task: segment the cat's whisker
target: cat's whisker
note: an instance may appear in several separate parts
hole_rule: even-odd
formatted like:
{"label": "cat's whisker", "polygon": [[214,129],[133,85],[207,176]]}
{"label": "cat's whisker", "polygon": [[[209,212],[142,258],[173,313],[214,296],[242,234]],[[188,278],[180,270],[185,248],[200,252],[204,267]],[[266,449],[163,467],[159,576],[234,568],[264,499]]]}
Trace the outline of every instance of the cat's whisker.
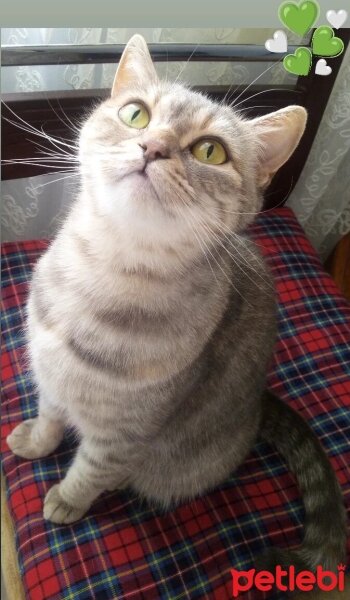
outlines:
{"label": "cat's whisker", "polygon": [[[222,233],[226,241],[240,257],[246,266],[258,276],[264,283],[268,287],[274,291],[274,288],[267,279],[260,274],[256,269],[254,269],[253,265],[239,250],[236,244],[233,243],[228,236],[223,230]],[[238,235],[231,231],[230,230],[230,234],[232,234],[238,244],[240,243],[249,253],[252,257],[252,259],[256,259],[254,253],[250,250],[249,245],[245,243],[240,239]],[[235,262],[237,266],[241,269],[254,284],[257,285],[257,282],[252,279],[249,275],[247,271],[244,270],[239,263],[226,247],[224,243],[222,246],[228,253]]]}
{"label": "cat's whisker", "polygon": [[[58,178],[42,184],[39,184],[33,188],[36,192],[37,190],[57,182],[59,181],[66,180],[72,178],[79,177],[81,176],[80,173],[73,173],[69,175],[66,175],[68,176]],[[56,173],[52,173],[50,174],[54,174]]]}
{"label": "cat's whisker", "polygon": [[56,172],[71,172],[71,170],[67,170],[66,166],[38,163],[39,162],[24,161],[9,160],[5,161],[0,161],[3,163],[1,164],[10,165],[24,165],[40,167],[47,169],[47,168],[52,169]]}
{"label": "cat's whisker", "polygon": [[263,104],[265,105],[255,105],[240,109],[236,110],[235,108],[235,114],[238,116],[242,116],[244,117],[247,113],[248,111],[257,109],[258,108],[262,108],[266,109],[267,108],[272,109],[276,109],[276,105],[267,105]]}
{"label": "cat's whisker", "polygon": [[[264,75],[274,67],[280,64],[282,60],[281,58],[279,61],[273,63],[263,71],[249,83],[247,87],[237,96],[236,100],[238,100],[242,95],[246,93],[246,91]],[[238,88],[240,86],[237,86],[234,91],[229,95],[232,96]],[[226,94],[224,99],[226,99],[227,94]]]}
{"label": "cat's whisker", "polygon": [[[220,283],[217,278],[216,274],[211,264],[207,253],[209,252],[215,260],[215,258],[212,254],[208,246],[203,239],[201,240],[199,232],[195,230],[191,223],[186,218],[186,221],[193,233],[208,263],[210,269],[216,281],[218,286],[220,287],[221,291],[223,291],[222,287]],[[174,208],[181,218],[183,218],[183,215],[176,205],[177,204],[173,204]],[[183,200],[181,196],[176,192],[176,195],[182,200]],[[189,207],[185,204],[187,209]]]}
{"label": "cat's whisker", "polygon": [[36,157],[32,157],[9,159],[2,159],[1,163],[14,162],[19,162],[17,163],[30,161],[33,162],[54,162],[68,164],[71,162],[70,159],[60,158],[62,157],[46,156],[48,157],[42,156],[34,156]]}
{"label": "cat's whisker", "polygon": [[41,155],[38,157],[39,156],[35,157],[41,159],[41,158],[45,159],[60,160],[61,162],[72,163],[70,162],[75,162],[79,163],[80,162],[77,156],[67,156],[61,155],[57,153],[46,152],[42,151],[38,151],[38,155]]}
{"label": "cat's whisker", "polygon": [[178,75],[174,81],[173,83],[170,91],[172,91],[176,84],[187,67],[193,56],[201,44],[199,43],[198,43],[193,50],[182,68],[181,69]]}
{"label": "cat's whisker", "polygon": [[[254,258],[254,254],[244,240],[237,234],[233,230],[223,223],[220,223],[222,228],[226,227],[228,235],[232,235],[236,240],[236,242],[242,246],[251,254],[252,258]],[[250,239],[250,243],[259,248],[260,248],[259,244]],[[233,213],[236,214],[250,214],[257,215],[261,213],[257,212],[259,213],[251,212],[253,213]],[[234,249],[240,254],[238,249],[236,245],[231,242]],[[224,231],[222,231],[223,235],[227,238],[227,241],[230,241]],[[262,278],[261,274],[253,269],[260,278]],[[263,277],[264,282],[269,286],[269,282]],[[268,212],[275,209],[268,209],[265,211],[260,212]],[[282,204],[286,201],[283,199]],[[218,210],[224,210],[219,208]],[[249,264],[250,268],[252,266]],[[288,196],[290,192],[289,190]],[[220,227],[219,225],[216,226]]]}
{"label": "cat's whisker", "polygon": [[53,148],[47,148],[41,144],[38,144],[38,142],[34,142],[37,147],[42,149],[38,150],[38,154],[41,154],[49,156],[55,156],[64,158],[68,160],[79,160],[78,156],[74,153],[74,154],[65,150],[62,152],[61,150],[59,151]]}
{"label": "cat's whisker", "polygon": [[168,50],[166,50],[167,57],[166,62],[166,67],[165,82],[168,83],[168,75],[169,59]]}
{"label": "cat's whisker", "polygon": [[75,125],[68,115],[67,115],[62,106],[58,97],[56,100],[61,110],[61,111],[67,120],[72,126],[72,127],[76,132],[78,136],[80,135],[81,127],[81,126],[83,122],[83,118],[81,121],[80,126]]}
{"label": "cat's whisker", "polygon": [[[228,226],[221,222],[219,223],[215,222],[206,220],[204,222],[204,218],[199,215],[196,215],[196,219],[198,219],[209,234],[209,236],[213,236],[218,244],[227,252],[235,263],[240,269],[244,271],[236,260],[234,256],[230,253],[223,242],[220,238],[210,226],[212,222],[225,238],[227,243],[229,243],[234,251],[236,251],[247,266],[251,269],[263,280],[265,284],[270,285],[271,289],[274,289],[259,272],[257,272],[247,260],[239,251],[237,247],[228,236],[224,231],[224,227],[229,235],[233,235],[238,242],[245,246],[248,251],[251,255],[255,261],[255,255],[245,243],[241,240],[240,236],[234,233]],[[250,278],[247,273],[248,278],[256,285],[257,285],[255,281]]]}
{"label": "cat's whisker", "polygon": [[42,156],[40,157],[32,157],[13,159],[2,159],[1,162],[2,164],[15,163],[28,163],[26,162],[35,163],[53,163],[66,166],[73,162],[69,159],[58,157],[50,156],[46,157]]}
{"label": "cat's whisker", "polygon": [[[236,257],[229,251],[224,242],[215,232],[210,226],[210,221],[207,220],[201,224],[205,226],[210,235],[215,239],[217,244],[224,249],[227,253],[242,272],[244,272],[251,281],[260,289],[256,282],[249,275],[238,262]],[[247,266],[249,268],[255,272],[264,282],[265,284],[269,284],[268,283],[265,278],[260,275],[253,267],[248,261],[239,251],[236,245],[234,245],[222,228],[223,223],[215,223],[215,225],[219,231],[224,237],[226,241],[232,248],[241,258]],[[238,235],[236,235],[228,228],[228,233],[234,235],[237,241],[241,241]],[[255,258],[254,254],[250,251],[251,255]],[[249,249],[245,244],[245,248]]]}
{"label": "cat's whisker", "polygon": [[2,116],[3,119],[10,124],[14,126],[20,130],[25,132],[28,133],[38,135],[41,137],[45,137],[39,132],[39,134],[35,129],[35,131],[29,127],[27,127],[19,123],[8,118],[9,117]]}
{"label": "cat's whisker", "polygon": [[[255,254],[250,250],[249,245],[246,244],[246,240],[242,238],[239,234],[235,233],[231,227],[222,222],[218,223],[215,221],[214,223],[217,228],[225,238],[228,243],[232,246],[233,250],[237,252],[241,257],[248,265],[249,267],[253,267],[247,260],[239,251],[237,247],[230,238],[229,236],[233,236],[238,244],[244,247],[252,257],[255,260]],[[267,283],[265,279],[257,272],[255,273],[262,278],[265,283]],[[210,227],[209,223],[213,221],[205,221],[208,223],[208,227]]]}
{"label": "cat's whisker", "polygon": [[13,121],[7,117],[3,117],[5,120],[19,129],[31,134],[36,135],[49,141],[58,149],[64,151],[57,144],[76,150],[77,146],[72,144],[69,144],[61,139],[49,135],[42,130],[43,129],[39,130],[29,124],[12,110],[7,104],[2,101],[2,102],[9,112],[11,112],[18,121]]}
{"label": "cat's whisker", "polygon": [[50,152],[54,153],[59,156],[65,157],[68,159],[66,160],[75,159],[79,160],[78,159],[77,155],[65,149],[56,146],[53,148],[48,148],[36,140],[31,140],[31,143],[37,147],[43,149],[45,153],[50,153]]}
{"label": "cat's whisker", "polygon": [[195,228],[189,223],[188,223],[205,257],[210,269],[213,276],[218,286],[221,290],[223,293],[223,289],[221,284],[219,281],[215,272],[208,256],[208,252],[210,254],[216,263],[217,263],[216,259],[215,258],[212,254],[209,247],[204,241],[205,240],[201,239],[198,231],[198,236],[195,229]]}
{"label": "cat's whisker", "polygon": [[[12,120],[7,117],[3,117],[5,121],[6,121],[22,131],[35,135],[42,138],[47,139],[52,143],[59,144],[70,147],[71,148],[75,148],[71,145],[69,145],[61,139],[50,136],[45,132],[41,128],[41,130],[36,129],[25,121],[15,113],[8,107],[8,108],[14,115],[19,121]],[[57,146],[58,149],[62,150],[62,149]]]}
{"label": "cat's whisker", "polygon": [[[77,145],[74,143],[68,143],[66,142],[72,142],[66,138],[60,138],[56,140],[57,139],[53,137],[48,135],[43,129],[43,126],[41,126],[40,130],[44,137],[48,138],[49,140],[58,141],[59,143],[72,150],[74,149],[75,150],[77,149]],[[62,142],[62,139],[66,141]]]}
{"label": "cat's whisker", "polygon": [[293,89],[277,88],[269,88],[271,89],[262,90],[246,98],[237,104],[233,103],[230,106],[236,110],[237,107],[246,102],[259,95],[270,92],[274,92],[279,91],[295,93]]}
{"label": "cat's whisker", "polygon": [[[247,90],[272,68],[281,63],[282,59],[276,62],[275,62],[271,65],[265,69],[256,77],[247,86],[237,97],[236,99],[239,99],[242,95],[246,93]],[[221,104],[224,104],[227,98],[229,98],[228,99],[234,95],[239,87],[239,85],[235,87],[235,89],[230,93],[231,88],[232,90],[232,85],[231,85],[225,95],[222,101],[221,100]]]}
{"label": "cat's whisker", "polygon": [[66,121],[63,119],[55,109],[53,105],[50,101],[48,97],[47,96],[47,101],[50,106],[52,110],[60,121],[62,122],[64,126],[69,128],[75,135],[79,136],[80,132],[80,128],[74,125],[64,111],[60,103],[59,102],[58,97],[57,100],[58,102],[61,110],[65,117],[66,117]]}
{"label": "cat's whisker", "polygon": [[[187,210],[189,211],[197,222],[199,221],[200,226],[207,235],[213,250],[213,251],[218,253],[217,245],[224,248],[226,250],[223,246],[219,238],[216,237],[210,227],[198,215],[193,213],[189,205],[186,205]],[[219,262],[215,257],[211,250],[209,246],[205,244],[206,249],[214,260],[216,264],[220,270],[223,274],[225,278],[238,294],[243,298],[243,297],[239,290],[235,286],[232,280],[228,276]],[[212,242],[213,237],[216,238],[216,246]],[[181,200],[183,200],[180,194],[176,190],[176,193]],[[218,240],[220,242],[218,245]]]}
{"label": "cat's whisker", "polygon": [[258,215],[267,213],[273,211],[277,208],[283,206],[287,200],[293,188],[293,183],[294,181],[292,176],[290,188],[287,193],[280,202],[275,205],[271,208],[258,211],[258,212],[254,211],[248,212],[250,211],[233,211],[228,209],[224,209],[218,206],[218,210],[221,212],[227,213],[239,216],[242,215]]}

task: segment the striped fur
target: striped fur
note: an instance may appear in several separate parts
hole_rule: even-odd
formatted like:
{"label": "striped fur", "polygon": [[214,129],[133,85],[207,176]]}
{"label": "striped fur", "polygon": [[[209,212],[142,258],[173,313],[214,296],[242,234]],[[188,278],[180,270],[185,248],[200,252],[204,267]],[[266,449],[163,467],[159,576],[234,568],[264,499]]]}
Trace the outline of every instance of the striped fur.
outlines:
{"label": "striped fur", "polygon": [[[245,458],[257,436],[262,415],[262,400],[266,370],[275,340],[276,307],[271,277],[256,247],[242,233],[262,206],[262,189],[299,142],[305,123],[305,110],[294,106],[254,122],[245,121],[229,107],[220,105],[180,85],[158,82],[144,41],[137,36],[131,40],[121,60],[111,98],[94,111],[81,130],[80,147],[82,189],[59,234],[39,262],[32,281],[28,306],[28,344],[32,367],[39,393],[39,418],[22,425],[9,436],[8,443],[15,453],[32,458],[44,456],[60,443],[65,423],[74,426],[81,438],[79,450],[63,481],[49,491],[44,504],[44,517],[58,523],[69,523],[81,517],[103,490],[131,486],[144,497],[165,507],[203,493],[225,479]],[[264,412],[264,433],[280,448],[299,477],[311,521],[316,510],[317,520],[308,525],[302,556],[309,565],[331,552],[333,565],[343,547],[341,501],[331,469],[306,426],[278,404],[280,427],[276,437],[274,403],[267,400],[273,418],[269,426],[269,412]],[[218,167],[198,162],[191,153],[191,146],[201,137],[220,139],[227,149],[228,161]],[[144,102],[151,116],[150,126],[140,131],[126,126],[118,117],[118,108],[135,99]],[[167,148],[166,157],[145,163],[144,147],[152,139]],[[336,523],[333,527],[326,515],[331,506]],[[296,438],[286,443],[286,432],[294,429]],[[321,503],[319,491],[328,487],[334,495],[327,491]],[[310,478],[311,465],[318,477]]]}
{"label": "striped fur", "polygon": [[301,569],[307,567],[313,569],[320,565],[327,569],[335,569],[340,562],[344,561],[346,540],[346,517],[340,488],[327,457],[317,439],[305,421],[290,408],[269,392],[265,392],[263,398],[264,410],[261,431],[263,437],[268,441],[274,443],[281,454],[285,457],[289,467],[296,477],[302,494],[305,510],[305,529],[303,546],[295,551],[283,551],[275,550],[267,554],[266,559],[269,569],[273,568],[278,564],[286,567],[293,565]]}

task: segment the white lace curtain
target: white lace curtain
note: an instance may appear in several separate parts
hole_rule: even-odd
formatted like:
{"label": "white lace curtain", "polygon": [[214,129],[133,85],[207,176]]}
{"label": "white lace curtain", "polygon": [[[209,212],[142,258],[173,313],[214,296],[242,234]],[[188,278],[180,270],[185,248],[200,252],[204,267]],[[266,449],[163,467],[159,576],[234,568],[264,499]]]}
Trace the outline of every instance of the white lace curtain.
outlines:
{"label": "white lace curtain", "polygon": [[[350,229],[350,54],[348,50],[311,152],[300,179],[287,202],[293,208],[311,240],[325,259],[339,238]],[[2,223],[3,239],[12,240],[52,236],[74,194],[74,178],[61,179],[59,175],[50,175],[2,182]],[[109,87],[115,72],[115,65],[58,65],[48,66],[7,68],[2,70],[2,92]],[[258,63],[189,63],[184,70],[181,63],[156,64],[160,75],[173,81],[181,72],[180,80],[194,84],[247,85],[270,65]],[[77,44],[110,43],[125,43],[136,30],[87,28],[81,29],[17,29],[2,29],[2,43],[15,45],[61,43]],[[168,29],[137,29],[150,42],[227,43],[252,43],[263,44],[273,32],[268,29]],[[278,63],[258,79],[261,83],[276,84],[296,81]],[[289,36],[289,43],[302,43],[300,39]]]}
{"label": "white lace curtain", "polygon": [[301,175],[287,203],[295,212],[299,220],[313,244],[317,248],[323,259],[327,257],[340,238],[350,231],[350,46],[343,60],[342,65],[310,153]]}

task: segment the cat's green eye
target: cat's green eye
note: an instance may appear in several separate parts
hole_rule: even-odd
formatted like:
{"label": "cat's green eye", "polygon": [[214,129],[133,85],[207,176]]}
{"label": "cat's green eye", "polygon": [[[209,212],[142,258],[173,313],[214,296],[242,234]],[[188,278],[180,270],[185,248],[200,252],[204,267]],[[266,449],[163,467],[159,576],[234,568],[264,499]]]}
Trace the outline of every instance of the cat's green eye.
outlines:
{"label": "cat's green eye", "polygon": [[221,143],[217,141],[207,139],[209,140],[200,140],[190,149],[195,158],[200,162],[215,165],[219,165],[225,163],[227,160],[227,154],[225,149]]}
{"label": "cat's green eye", "polygon": [[146,108],[141,103],[133,102],[122,107],[119,111],[119,116],[122,121],[127,125],[134,128],[138,129],[142,129],[146,127],[149,123],[150,119],[149,114]]}

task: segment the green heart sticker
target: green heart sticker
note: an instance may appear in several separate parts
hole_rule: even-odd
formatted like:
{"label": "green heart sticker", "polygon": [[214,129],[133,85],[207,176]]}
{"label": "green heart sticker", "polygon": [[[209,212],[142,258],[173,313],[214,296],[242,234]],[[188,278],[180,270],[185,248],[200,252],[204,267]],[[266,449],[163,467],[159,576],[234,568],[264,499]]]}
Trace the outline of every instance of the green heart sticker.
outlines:
{"label": "green heart sticker", "polygon": [[285,69],[289,72],[295,75],[306,76],[309,72],[311,68],[312,60],[312,55],[310,49],[303,47],[299,47],[293,54],[289,54],[284,58],[283,63]]}
{"label": "green heart sticker", "polygon": [[313,35],[311,44],[313,53],[318,56],[329,57],[335,57],[339,55],[343,52],[344,48],[344,44],[342,40],[334,35],[334,32],[332,28],[328,26],[322,26],[317,28]]}
{"label": "green heart sticker", "polygon": [[279,17],[283,24],[294,33],[304,36],[310,29],[317,20],[319,13],[319,7],[318,3],[312,0],[302,0],[299,4],[292,2],[284,2],[279,8]]}

